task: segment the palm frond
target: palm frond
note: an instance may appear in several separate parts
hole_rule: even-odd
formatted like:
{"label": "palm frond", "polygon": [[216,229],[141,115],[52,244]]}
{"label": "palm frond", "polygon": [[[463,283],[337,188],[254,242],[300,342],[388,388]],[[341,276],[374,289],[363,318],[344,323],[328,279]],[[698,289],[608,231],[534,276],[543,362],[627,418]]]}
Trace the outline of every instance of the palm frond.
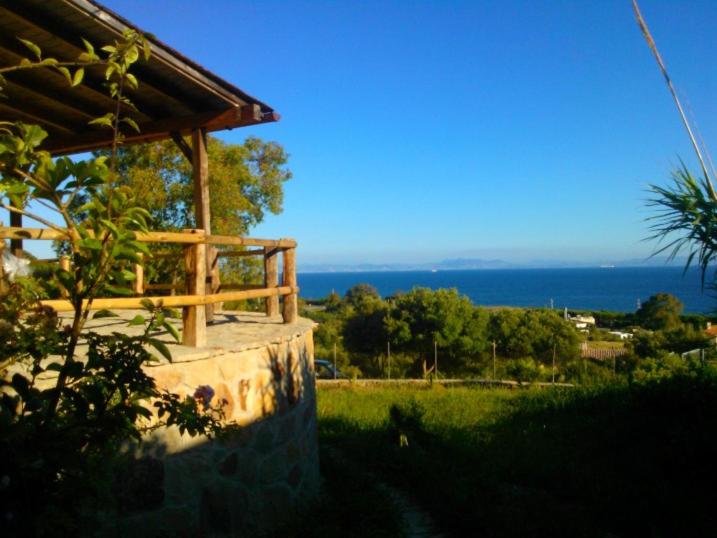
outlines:
{"label": "palm frond", "polygon": [[649,240],[657,240],[658,244],[652,256],[668,252],[668,260],[673,260],[681,252],[688,250],[685,272],[696,258],[701,272],[701,282],[704,289],[709,266],[717,259],[717,203],[710,194],[710,183],[708,178],[695,179],[682,161],[680,167],[673,172],[671,185],[664,187],[651,185],[650,190],[653,195],[647,202],[648,206],[656,208],[656,213],[646,220],[651,221]]}

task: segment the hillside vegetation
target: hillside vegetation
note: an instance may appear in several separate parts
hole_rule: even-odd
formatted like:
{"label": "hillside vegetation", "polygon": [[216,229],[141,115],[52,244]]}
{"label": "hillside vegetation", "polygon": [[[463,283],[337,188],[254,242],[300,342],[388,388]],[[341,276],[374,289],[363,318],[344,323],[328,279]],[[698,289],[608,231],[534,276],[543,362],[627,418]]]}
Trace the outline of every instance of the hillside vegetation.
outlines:
{"label": "hillside vegetation", "polygon": [[322,388],[319,392],[320,437],[324,450],[339,450],[356,465],[409,493],[438,520],[445,531],[454,536],[712,536],[717,523],[709,493],[717,470],[714,457],[717,446],[717,381],[713,373],[703,371],[631,385],[618,385],[578,389],[513,391],[460,388]]}

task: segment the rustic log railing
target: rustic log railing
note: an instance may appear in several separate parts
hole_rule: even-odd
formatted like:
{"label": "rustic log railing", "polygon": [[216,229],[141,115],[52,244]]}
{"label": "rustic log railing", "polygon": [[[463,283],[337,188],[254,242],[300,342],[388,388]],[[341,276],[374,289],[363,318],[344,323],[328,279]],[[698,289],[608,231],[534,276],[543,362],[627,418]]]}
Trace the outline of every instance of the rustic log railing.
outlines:
{"label": "rustic log railing", "polygon": [[[129,309],[142,308],[142,302],[148,300],[157,306],[183,307],[183,321],[182,344],[194,347],[206,346],[206,319],[212,315],[214,305],[225,302],[264,298],[267,316],[277,316],[279,312],[279,298],[283,297],[282,317],[284,323],[294,323],[298,315],[297,299],[299,289],[297,285],[295,259],[296,242],[291,239],[269,240],[230,236],[208,235],[202,230],[188,230],[183,232],[149,232],[136,234],[141,242],[179,244],[183,246],[184,264],[186,279],[184,284],[146,284],[144,276],[144,263],[134,264],[133,290],[137,297],[94,298],[91,309]],[[249,284],[219,283],[218,277],[219,257],[262,256],[264,261],[264,284]],[[0,227],[0,240],[8,239],[21,244],[21,240],[68,240],[67,234],[54,229],[42,228]],[[60,312],[73,310],[72,304],[65,298],[40,301]],[[175,292],[185,290],[183,295],[158,296],[145,293],[159,290]],[[245,250],[219,251],[215,246],[262,247]],[[62,256],[57,261],[64,270],[70,270],[70,258]],[[278,256],[283,255],[281,286],[279,285]],[[161,252],[156,257],[181,257],[181,253]],[[212,255],[211,263],[207,263],[207,255]]]}

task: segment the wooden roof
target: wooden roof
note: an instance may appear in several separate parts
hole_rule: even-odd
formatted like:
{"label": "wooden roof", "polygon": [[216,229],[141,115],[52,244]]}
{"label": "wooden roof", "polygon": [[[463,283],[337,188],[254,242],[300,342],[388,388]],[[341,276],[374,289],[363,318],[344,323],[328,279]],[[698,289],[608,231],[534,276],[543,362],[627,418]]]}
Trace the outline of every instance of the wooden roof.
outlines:
{"label": "wooden roof", "polygon": [[[138,90],[127,93],[139,112],[128,112],[140,126],[142,133],[126,132],[125,144],[155,140],[188,133],[193,129],[202,128],[213,131],[276,121],[280,118],[272,108],[256,99],[187,58],[152,36],[148,36],[153,54],[148,62],[137,62],[132,71],[140,82]],[[7,75],[6,99],[0,99],[0,119],[40,124],[50,133],[44,148],[57,155],[98,149],[111,145],[111,135],[108,129],[87,124],[91,120],[113,110],[114,104],[103,87],[103,66],[86,69],[83,85],[72,88],[61,74],[46,68],[14,72]],[[97,48],[118,39],[124,29],[130,28],[141,31],[125,19],[92,0],[0,0],[0,66],[17,65],[23,57],[31,58],[31,53],[17,38],[29,39],[40,47],[45,57],[53,57],[63,61],[73,61],[84,49],[81,38],[85,38]]]}

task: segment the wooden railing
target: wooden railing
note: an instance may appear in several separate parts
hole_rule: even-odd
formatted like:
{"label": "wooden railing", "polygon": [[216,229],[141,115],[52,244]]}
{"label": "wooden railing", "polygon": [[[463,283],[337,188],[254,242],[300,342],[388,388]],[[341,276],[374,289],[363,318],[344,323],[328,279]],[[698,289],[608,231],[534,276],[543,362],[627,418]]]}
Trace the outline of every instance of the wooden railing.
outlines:
{"label": "wooden railing", "polygon": [[[158,257],[179,257],[183,255],[186,276],[184,284],[146,284],[144,278],[144,264],[135,264],[134,290],[136,297],[94,298],[91,309],[129,309],[142,308],[142,302],[148,300],[157,306],[183,307],[183,323],[182,344],[199,348],[206,345],[206,323],[213,315],[213,305],[225,302],[264,298],[267,316],[277,316],[280,312],[280,297],[284,297],[281,312],[284,323],[294,323],[298,315],[298,290],[296,272],[296,242],[291,239],[269,240],[230,236],[208,235],[202,230],[189,230],[182,232],[158,232],[138,233],[136,238],[142,242],[180,244],[183,248],[183,253],[161,253]],[[219,258],[239,256],[262,256],[264,263],[264,284],[239,284],[219,282]],[[67,234],[53,229],[0,227],[0,239],[21,240],[67,240]],[[66,298],[41,301],[59,312],[73,310],[72,304]],[[159,290],[175,292],[184,290],[184,294],[166,296],[150,295],[145,293]],[[253,247],[246,250],[217,250],[216,246]],[[56,261],[65,269],[70,270],[70,260],[65,256]],[[279,255],[283,256],[281,284],[279,280],[278,262]]]}

